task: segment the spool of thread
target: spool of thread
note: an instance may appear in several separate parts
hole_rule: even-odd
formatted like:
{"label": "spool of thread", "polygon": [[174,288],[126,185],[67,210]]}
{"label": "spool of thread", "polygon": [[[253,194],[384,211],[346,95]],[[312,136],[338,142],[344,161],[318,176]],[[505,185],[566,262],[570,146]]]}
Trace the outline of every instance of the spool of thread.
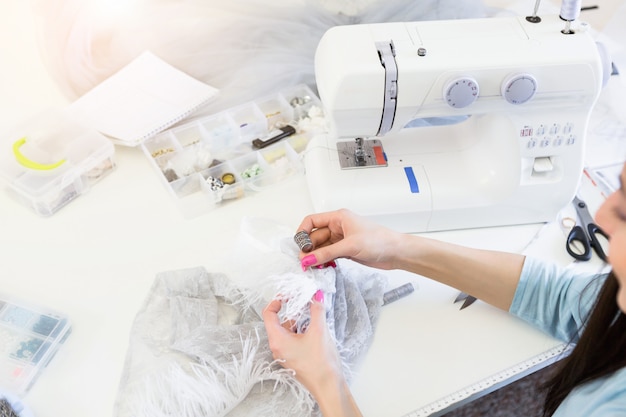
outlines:
{"label": "spool of thread", "polygon": [[308,233],[306,231],[302,230],[303,231],[299,231],[294,237],[294,240],[296,244],[297,244],[301,251],[305,252],[309,252],[313,247],[313,244]]}
{"label": "spool of thread", "polygon": [[580,13],[582,0],[562,0],[560,12],[559,16],[562,20],[570,22],[576,20]]}
{"label": "spool of thread", "polygon": [[391,290],[383,293],[383,306],[391,303],[399,299],[407,296],[414,291],[414,287],[412,283],[408,283]]}

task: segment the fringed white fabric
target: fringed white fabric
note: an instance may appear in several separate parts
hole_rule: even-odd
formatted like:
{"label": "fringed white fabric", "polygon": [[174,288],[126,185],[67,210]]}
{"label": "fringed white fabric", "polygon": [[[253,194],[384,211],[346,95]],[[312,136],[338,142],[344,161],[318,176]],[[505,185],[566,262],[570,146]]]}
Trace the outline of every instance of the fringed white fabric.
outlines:
{"label": "fringed white fabric", "polygon": [[201,113],[209,113],[259,98],[297,84],[304,83],[314,88],[314,53],[319,39],[328,28],[341,24],[482,17],[486,12],[480,0],[243,0],[135,0],[117,1],[95,0],[31,0],[40,20],[37,26],[41,28],[39,37],[45,62],[64,93],[72,100],[82,95],[147,49],[186,73],[219,89],[221,93],[217,100],[206,107]]}
{"label": "fringed white fabric", "polygon": [[201,267],[160,273],[133,323],[127,356],[115,408],[115,417],[151,417],[158,416],[197,417],[226,416],[230,417],[267,416],[289,417],[320,416],[312,398],[290,371],[282,368],[272,357],[260,313],[271,298],[282,297],[286,301],[280,316],[283,321],[296,322],[297,329],[304,330],[310,317],[309,302],[318,289],[324,289],[327,322],[337,344],[348,380],[358,361],[370,345],[382,304],[382,297],[387,284],[386,276],[348,261],[339,261],[337,267],[302,271],[297,257],[298,249],[288,228],[268,220],[249,218],[243,222],[239,242],[235,250],[237,267],[230,277],[222,274],[211,274]]}
{"label": "fringed white fabric", "polygon": [[[315,414],[315,403],[311,397],[293,377],[291,372],[265,360],[253,361],[260,339],[254,340],[242,340],[243,354],[241,359],[235,358],[224,363],[214,360],[207,362],[191,363],[188,370],[179,364],[173,364],[162,372],[156,372],[146,379],[139,397],[141,401],[131,405],[133,416],[167,417],[206,416],[306,416]],[[252,399],[264,390],[272,393],[256,404]],[[285,397],[291,398],[291,405],[298,408],[285,413]],[[241,406],[247,401],[249,406]]]}
{"label": "fringed white fabric", "polygon": [[293,239],[293,231],[274,221],[267,219],[247,217],[242,220],[239,237],[234,249],[231,264],[235,266],[231,279],[242,287],[247,289],[244,307],[253,307],[260,314],[268,299],[277,298],[283,300],[284,304],[279,317],[284,321],[291,321],[301,325],[308,320],[307,307],[316,291],[321,290],[325,293],[326,299],[331,299],[335,291],[335,271],[331,268],[312,268],[302,271],[298,257],[299,249]]}

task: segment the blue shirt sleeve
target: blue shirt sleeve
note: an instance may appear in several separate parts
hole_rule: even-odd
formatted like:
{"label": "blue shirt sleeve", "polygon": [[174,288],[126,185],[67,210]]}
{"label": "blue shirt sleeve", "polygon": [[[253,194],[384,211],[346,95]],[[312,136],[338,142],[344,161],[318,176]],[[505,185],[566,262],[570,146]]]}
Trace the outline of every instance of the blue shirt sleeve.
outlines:
{"label": "blue shirt sleeve", "polygon": [[575,273],[570,269],[565,268],[536,259],[527,257],[525,261],[517,288],[509,312],[528,322],[534,326],[565,342],[576,342],[604,280],[601,275]]}

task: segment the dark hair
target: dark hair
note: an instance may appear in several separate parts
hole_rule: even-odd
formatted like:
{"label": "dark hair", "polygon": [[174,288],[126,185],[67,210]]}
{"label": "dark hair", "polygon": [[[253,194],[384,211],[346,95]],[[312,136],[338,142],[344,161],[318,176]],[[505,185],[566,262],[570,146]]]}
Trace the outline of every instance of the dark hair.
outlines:
{"label": "dark hair", "polygon": [[561,361],[554,375],[548,380],[544,386],[547,390],[544,406],[544,417],[551,416],[570,392],[577,386],[608,375],[621,368],[626,367],[626,315],[621,312],[616,300],[619,284],[613,272],[608,275],[599,293],[594,306],[586,321],[585,327],[576,345],[569,356]]}

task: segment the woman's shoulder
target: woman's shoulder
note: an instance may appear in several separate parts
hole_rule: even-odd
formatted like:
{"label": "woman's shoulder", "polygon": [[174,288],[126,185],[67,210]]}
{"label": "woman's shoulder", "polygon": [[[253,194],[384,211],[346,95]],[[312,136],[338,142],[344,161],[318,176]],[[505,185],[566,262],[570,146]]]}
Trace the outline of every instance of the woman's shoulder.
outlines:
{"label": "woman's shoulder", "polygon": [[574,416],[597,417],[603,417],[626,416],[626,368],[622,368],[610,375],[590,382],[574,389],[557,410],[553,417]]}

